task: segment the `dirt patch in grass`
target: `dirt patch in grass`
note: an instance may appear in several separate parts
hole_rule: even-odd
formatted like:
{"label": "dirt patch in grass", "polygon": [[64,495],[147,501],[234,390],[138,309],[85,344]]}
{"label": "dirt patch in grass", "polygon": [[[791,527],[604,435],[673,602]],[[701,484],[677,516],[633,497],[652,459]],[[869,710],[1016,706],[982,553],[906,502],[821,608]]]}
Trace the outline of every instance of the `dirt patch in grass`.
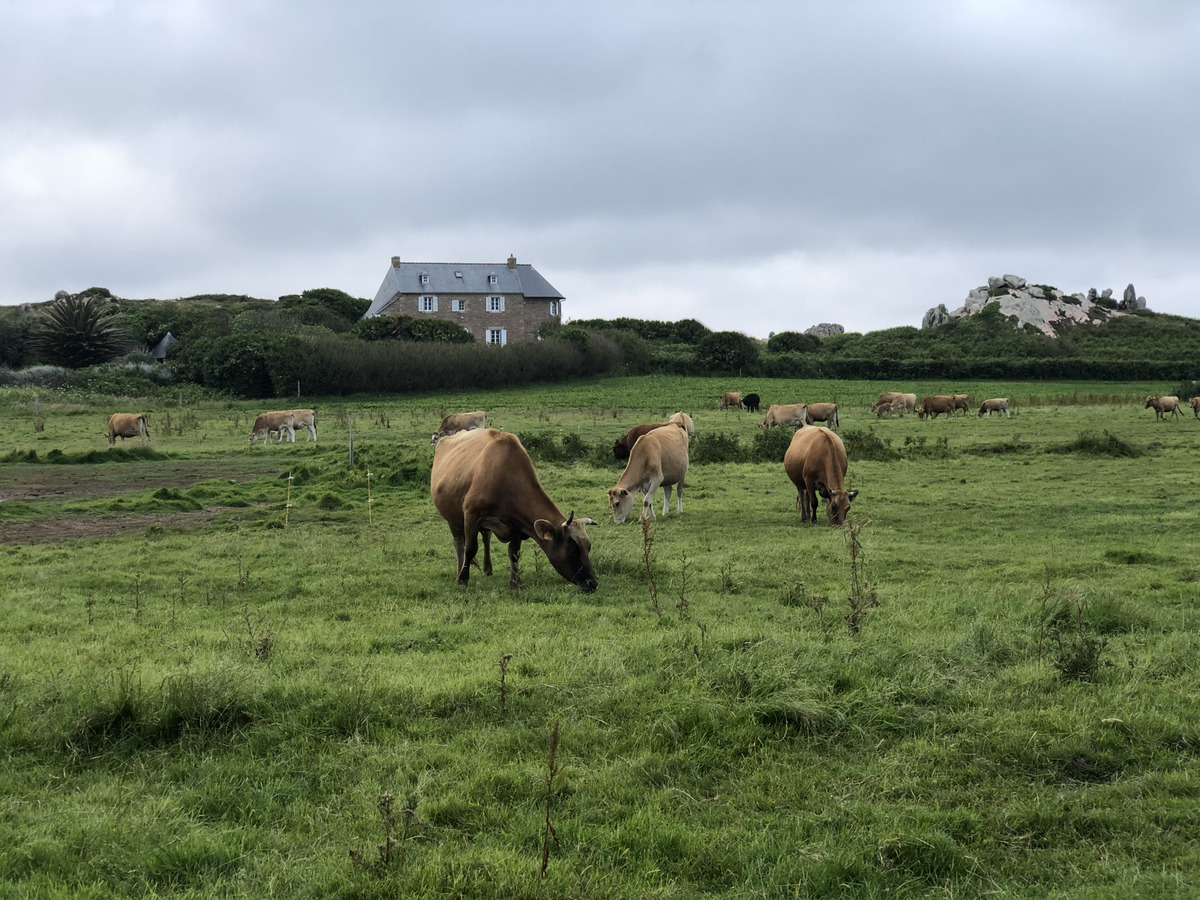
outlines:
{"label": "dirt patch in grass", "polygon": [[264,477],[275,477],[282,471],[279,465],[262,461],[210,461],[153,462],[104,466],[36,464],[0,466],[0,500],[82,500],[117,495],[133,491],[166,487],[182,488],[199,481],[222,478],[242,482]]}
{"label": "dirt patch in grass", "polygon": [[182,513],[137,514],[112,517],[94,517],[72,519],[63,517],[18,523],[0,523],[0,545],[25,544],[42,544],[101,537],[158,526],[162,528],[193,530],[212,522],[225,508],[210,508],[194,512]]}

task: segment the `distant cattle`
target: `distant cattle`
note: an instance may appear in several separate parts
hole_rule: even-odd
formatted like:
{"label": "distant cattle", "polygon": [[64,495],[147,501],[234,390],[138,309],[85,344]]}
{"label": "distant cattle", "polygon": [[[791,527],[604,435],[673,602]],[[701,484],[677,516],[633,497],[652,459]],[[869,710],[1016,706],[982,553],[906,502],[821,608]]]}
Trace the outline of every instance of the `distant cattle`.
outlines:
{"label": "distant cattle", "polygon": [[843,443],[836,433],[825,427],[817,426],[799,429],[793,437],[784,457],[785,472],[797,488],[797,506],[801,511],[802,523],[816,523],[817,494],[826,499],[826,513],[832,525],[843,525],[852,500],[858,495],[858,491],[847,491],[844,486],[847,464],[847,457]]}
{"label": "distant cattle", "polygon": [[749,412],[758,412],[760,408],[760,396],[756,393],[748,393],[742,399],[742,404],[744,409]]}
{"label": "distant cattle", "polygon": [[483,575],[492,575],[490,539],[493,534],[508,545],[511,588],[519,588],[518,564],[523,540],[532,539],[542,548],[557,573],[586,592],[594,591],[599,583],[590,562],[591,544],[584,526],[596,523],[590,519],[575,519],[573,512],[565,518],[540,485],[530,458],[516,436],[491,429],[473,429],[444,438],[437,444],[431,474],[431,494],[435,507],[450,526],[457,557],[457,584],[468,585],[470,568],[478,552],[478,537],[482,533],[484,548]]}
{"label": "distant cattle", "polygon": [[107,433],[110,446],[114,446],[116,437],[124,439],[132,437],[141,437],[144,441],[149,439],[147,427],[147,418],[145,414],[138,414],[118,413],[111,416],[108,422]]}
{"label": "distant cattle", "polygon": [[293,423],[293,430],[291,439],[294,443],[294,430],[302,428],[307,432],[307,439],[310,441],[317,441],[317,434],[315,422],[316,411],[312,409],[298,409],[289,411],[293,414],[294,418]]}
{"label": "distant cattle", "polygon": [[261,435],[265,443],[270,444],[270,436],[271,432],[277,432],[281,442],[287,435],[294,443],[294,426],[296,415],[294,411],[275,411],[259,414],[253,424],[249,439],[250,444],[254,444]]}
{"label": "distant cattle", "polygon": [[838,407],[836,403],[809,403],[806,409],[806,424],[811,425],[818,421],[824,421],[832,430],[836,431],[838,426]]}
{"label": "distant cattle", "polygon": [[465,413],[451,414],[444,417],[437,431],[431,436],[431,444],[436,446],[442,438],[463,431],[486,428],[486,415],[484,411],[476,411]]}
{"label": "distant cattle", "polygon": [[980,406],[978,412],[978,417],[983,417],[986,413],[990,419],[991,412],[1003,413],[1006,417],[1010,417],[1009,403],[1007,398],[995,398],[983,401]]}
{"label": "distant cattle", "polygon": [[608,491],[609,503],[616,525],[628,520],[637,491],[644,494],[642,518],[654,518],[654,494],[661,485],[664,491],[663,516],[668,515],[672,486],[677,488],[677,513],[681,513],[685,478],[688,468],[689,418],[684,414],[677,414],[682,419],[671,422],[668,426],[650,431],[640,437],[632,447],[628,464],[615,487]]}
{"label": "distant cattle", "polygon": [[[904,395],[899,392],[883,392],[879,396],[871,408],[877,414],[877,418],[881,416],[883,411],[885,411],[890,414],[892,410],[892,404]],[[882,409],[886,406],[886,410]]]}
{"label": "distant cattle", "polygon": [[787,425],[799,428],[807,424],[807,405],[802,404],[771,404],[762,423],[758,427],[765,428]]}
{"label": "distant cattle", "polygon": [[871,408],[876,412],[877,418],[881,418],[885,416],[890,417],[893,411],[892,400],[882,402],[878,401]]}
{"label": "distant cattle", "polygon": [[646,424],[635,426],[628,431],[625,435],[615,441],[613,447],[614,458],[619,461],[628,460],[631,449],[639,437],[648,432],[672,423],[682,424],[687,430],[689,437],[694,433],[694,425],[691,419],[687,414],[680,412],[672,415],[667,422]]}
{"label": "distant cattle", "polygon": [[731,407],[736,408],[741,408],[743,404],[740,392],[725,392],[722,397],[719,403],[719,409],[723,410]]}
{"label": "distant cattle", "polygon": [[1145,408],[1154,408],[1157,420],[1166,418],[1166,413],[1171,413],[1173,418],[1179,417],[1179,399],[1175,396],[1151,396],[1146,398]]}
{"label": "distant cattle", "polygon": [[956,394],[951,396],[954,403],[953,410],[953,415],[957,416],[959,410],[963,411],[964,415],[969,415],[970,410],[969,401],[969,395],[964,395]]}
{"label": "distant cattle", "polygon": [[947,395],[934,395],[924,397],[917,411],[918,417],[923,420],[928,417],[935,418],[942,413],[953,415],[956,407],[954,397]]}
{"label": "distant cattle", "polygon": [[1200,419],[1200,397],[1191,397],[1188,402],[1193,411],[1196,418]]}

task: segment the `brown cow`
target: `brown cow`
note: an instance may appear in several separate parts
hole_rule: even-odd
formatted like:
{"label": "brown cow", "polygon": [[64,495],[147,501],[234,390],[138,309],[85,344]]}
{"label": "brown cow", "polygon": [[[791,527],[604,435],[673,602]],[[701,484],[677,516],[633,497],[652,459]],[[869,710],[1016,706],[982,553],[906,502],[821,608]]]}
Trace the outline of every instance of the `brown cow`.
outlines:
{"label": "brown cow", "polygon": [[784,470],[797,488],[797,505],[802,515],[802,523],[816,523],[817,494],[826,499],[826,513],[832,525],[843,525],[851,502],[860,492],[844,490],[844,483],[847,467],[847,457],[843,443],[836,433],[825,427],[816,426],[799,429],[793,437],[784,457]]}
{"label": "brown cow", "polygon": [[877,418],[881,416],[881,408],[887,406],[886,411],[890,414],[893,402],[905,396],[899,392],[882,392],[870,409],[877,413]]}
{"label": "brown cow", "polygon": [[1156,416],[1156,421],[1160,419],[1165,420],[1166,413],[1170,412],[1175,419],[1179,416],[1179,399],[1175,396],[1150,396],[1146,398],[1145,408],[1154,408]]}
{"label": "brown cow", "polygon": [[807,404],[806,419],[806,424],[811,425],[818,421],[825,421],[831,429],[836,431],[838,426],[838,407],[836,403],[817,403]]}
{"label": "brown cow", "polygon": [[436,446],[442,438],[463,431],[486,428],[486,415],[483,410],[466,413],[451,414],[444,417],[438,430],[431,436],[431,444]]}
{"label": "brown cow", "polygon": [[919,418],[923,420],[928,417],[936,418],[938,414],[945,413],[953,416],[955,408],[954,397],[949,395],[933,395],[924,397],[917,411]]}
{"label": "brown cow", "polygon": [[478,551],[478,536],[482,532],[484,548],[483,574],[491,576],[490,535],[509,545],[510,587],[519,588],[518,564],[523,540],[535,540],[559,574],[588,593],[596,589],[598,582],[589,558],[591,544],[584,525],[596,523],[590,519],[575,520],[573,512],[566,518],[543,490],[527,452],[516,436],[491,429],[474,429],[446,437],[437,444],[431,474],[431,493],[434,504],[451,529],[457,557],[457,584],[468,585],[470,568]]}
{"label": "brown cow", "polygon": [[[297,428],[303,428],[308,434],[308,440],[313,441],[317,441],[317,435],[315,421],[316,412],[312,409],[300,409],[289,411],[294,415],[293,426],[293,430],[291,436],[291,441],[294,442],[294,430]],[[282,440],[282,434],[280,434],[280,440]]]}
{"label": "brown cow", "polygon": [[982,418],[986,412],[990,419],[991,412],[1003,413],[1006,417],[1010,417],[1009,403],[1007,398],[994,398],[981,402],[977,416]]}
{"label": "brown cow", "polygon": [[116,437],[121,437],[122,441],[130,437],[141,437],[144,441],[148,441],[147,418],[146,414],[124,414],[118,413],[111,416],[108,422],[107,433],[110,446],[114,446]]}
{"label": "brown cow", "polygon": [[688,421],[671,421],[667,427],[650,431],[640,437],[631,449],[629,461],[616,486],[608,491],[609,503],[612,510],[614,523],[621,524],[627,520],[632,509],[635,494],[640,491],[644,494],[642,518],[655,519],[653,497],[660,485],[664,491],[663,516],[668,515],[672,486],[677,486],[677,513],[681,513],[685,478],[689,462],[688,457],[689,435],[687,424],[691,419],[684,414],[675,414]]}
{"label": "brown cow", "polygon": [[964,415],[969,415],[970,410],[969,401],[969,395],[962,395],[956,394],[951,396],[954,404],[953,409],[953,415],[957,417],[959,409],[963,411]]}
{"label": "brown cow", "polygon": [[760,424],[759,428],[767,428],[784,425],[790,425],[797,428],[803,427],[807,421],[807,404],[771,404],[768,408],[764,421]]}
{"label": "brown cow", "polygon": [[725,392],[722,397],[718,409],[723,410],[730,407],[742,408],[742,398],[740,392]]}
{"label": "brown cow", "polygon": [[1200,419],[1200,397],[1193,397],[1188,400],[1190,406],[1193,410],[1196,418]]}
{"label": "brown cow", "polygon": [[893,407],[892,401],[886,401],[882,402],[877,401],[873,406],[872,409],[876,412],[877,418],[882,418],[885,414],[890,418],[892,413]]}
{"label": "brown cow", "polygon": [[280,441],[283,441],[285,432],[294,441],[294,431],[295,413],[291,411],[276,411],[259,414],[255,419],[249,439],[249,444],[254,444],[261,434],[265,444],[270,444],[270,433],[274,431],[279,433]]}
{"label": "brown cow", "polygon": [[679,412],[672,415],[667,422],[646,424],[635,426],[625,435],[614,442],[613,451],[614,458],[619,461],[629,460],[630,451],[637,439],[647,432],[673,423],[682,425],[687,431],[689,438],[694,432],[694,425],[691,418],[686,414]]}

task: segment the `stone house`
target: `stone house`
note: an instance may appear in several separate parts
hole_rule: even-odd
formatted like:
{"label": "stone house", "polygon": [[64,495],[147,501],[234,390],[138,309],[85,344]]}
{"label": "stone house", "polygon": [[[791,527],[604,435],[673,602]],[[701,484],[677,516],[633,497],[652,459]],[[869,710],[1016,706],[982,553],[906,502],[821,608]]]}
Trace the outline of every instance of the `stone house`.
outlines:
{"label": "stone house", "polygon": [[400,257],[394,257],[380,287],[364,317],[406,315],[416,318],[426,316],[451,321],[469,331],[478,341],[503,347],[507,342],[536,339],[538,328],[548,319],[561,322],[564,297],[529,264],[519,264],[511,255],[505,263],[427,263],[402,261]]}

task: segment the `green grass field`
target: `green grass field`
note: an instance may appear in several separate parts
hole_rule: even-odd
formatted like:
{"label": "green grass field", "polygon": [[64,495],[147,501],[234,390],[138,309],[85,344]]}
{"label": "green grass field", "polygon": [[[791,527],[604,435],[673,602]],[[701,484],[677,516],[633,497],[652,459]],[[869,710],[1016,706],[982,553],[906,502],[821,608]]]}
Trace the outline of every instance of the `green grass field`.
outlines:
{"label": "green grass field", "polygon": [[[894,384],[645,377],[467,395],[166,406],[56,398],[0,391],[7,428],[0,466],[0,897],[114,897],[1172,897],[1200,895],[1199,518],[1195,509],[1200,420],[1157,422],[1141,401],[1161,384]],[[599,590],[580,594],[527,542],[519,592],[509,590],[503,551],[495,575],[457,588],[451,534],[428,500],[429,438],[443,413],[484,408],[490,424],[578,462],[534,462],[558,507],[588,517]],[[723,389],[757,390],[766,402],[839,400],[856,499],[847,529],[800,525],[794,490],[777,461],[693,464],[682,515],[613,526],[604,495],[622,471],[605,451],[632,425],[684,409],[697,421],[696,449],[720,437],[748,453],[762,415],[715,410]],[[881,389],[1010,397],[1012,419],[876,419],[867,408]],[[257,410],[316,405],[320,442],[249,447],[246,436]],[[108,448],[103,425],[111,411],[149,411],[152,442]]]}

